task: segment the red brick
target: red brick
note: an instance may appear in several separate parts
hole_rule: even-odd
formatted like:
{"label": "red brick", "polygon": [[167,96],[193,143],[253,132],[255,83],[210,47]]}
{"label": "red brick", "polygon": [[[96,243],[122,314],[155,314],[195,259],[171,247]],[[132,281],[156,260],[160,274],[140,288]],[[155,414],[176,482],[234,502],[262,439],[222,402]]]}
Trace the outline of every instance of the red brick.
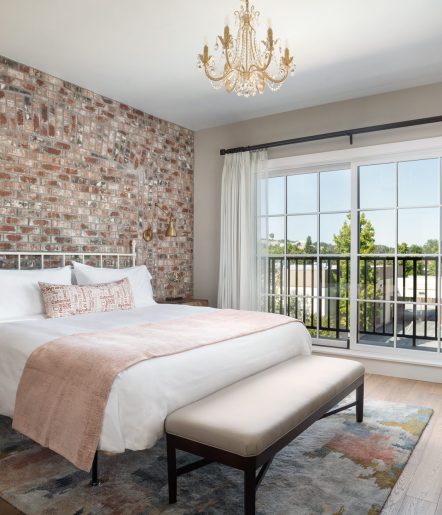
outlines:
{"label": "red brick", "polygon": [[60,234],[60,230],[55,228],[49,228],[44,230],[44,234],[51,236],[58,235]]}
{"label": "red brick", "polygon": [[61,142],[57,142],[56,145],[56,147],[62,149],[67,150],[71,148],[70,144],[65,143]]}
{"label": "red brick", "polygon": [[45,163],[41,165],[43,169],[50,171],[58,171],[62,168],[58,165],[57,165],[49,163]]}
{"label": "red brick", "polygon": [[38,181],[37,180],[35,177],[27,176],[21,176],[20,179],[21,182],[34,184]]}
{"label": "red brick", "polygon": [[58,155],[62,154],[60,153],[62,152],[58,149],[51,147],[45,147],[45,151],[51,154]]}
{"label": "red brick", "polygon": [[6,237],[7,240],[11,242],[18,242],[22,240],[22,236],[14,234],[7,234]]}

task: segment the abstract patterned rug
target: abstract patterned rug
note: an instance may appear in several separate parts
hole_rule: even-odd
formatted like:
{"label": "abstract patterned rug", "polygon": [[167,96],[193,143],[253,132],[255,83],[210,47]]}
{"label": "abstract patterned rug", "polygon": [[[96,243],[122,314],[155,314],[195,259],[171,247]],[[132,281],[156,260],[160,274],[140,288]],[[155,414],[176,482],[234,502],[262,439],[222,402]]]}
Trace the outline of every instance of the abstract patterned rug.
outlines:
{"label": "abstract patterned rug", "polygon": [[[258,492],[257,499],[257,512],[262,515],[286,514],[301,515],[307,514],[372,515],[379,513],[409,458],[432,414],[431,409],[377,401],[367,401],[364,424],[355,423],[354,408],[318,422],[277,455]],[[243,509],[242,500],[242,476],[240,472],[213,463],[178,479],[178,504],[172,507],[167,505],[167,479],[164,442],[160,442],[154,449],[120,455],[100,457],[100,473],[105,482],[98,488],[88,488],[89,475],[77,470],[62,458],[12,431],[10,418],[0,417],[0,497],[27,514],[144,514],[148,515],[169,514],[189,515],[198,514],[241,514]],[[189,455],[178,455],[181,464],[189,461]]]}

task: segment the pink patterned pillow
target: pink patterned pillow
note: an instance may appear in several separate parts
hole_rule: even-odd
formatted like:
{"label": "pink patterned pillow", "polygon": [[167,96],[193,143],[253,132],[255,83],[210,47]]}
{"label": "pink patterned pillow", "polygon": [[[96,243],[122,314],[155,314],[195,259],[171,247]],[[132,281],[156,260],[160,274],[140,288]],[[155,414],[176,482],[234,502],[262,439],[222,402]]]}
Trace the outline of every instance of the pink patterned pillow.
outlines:
{"label": "pink patterned pillow", "polygon": [[47,316],[51,318],[63,317],[73,315],[97,312],[105,312],[119,310],[126,310],[134,308],[134,303],[132,291],[130,284],[127,278],[114,282],[101,284],[80,286],[78,285],[63,285],[51,284],[39,282]]}

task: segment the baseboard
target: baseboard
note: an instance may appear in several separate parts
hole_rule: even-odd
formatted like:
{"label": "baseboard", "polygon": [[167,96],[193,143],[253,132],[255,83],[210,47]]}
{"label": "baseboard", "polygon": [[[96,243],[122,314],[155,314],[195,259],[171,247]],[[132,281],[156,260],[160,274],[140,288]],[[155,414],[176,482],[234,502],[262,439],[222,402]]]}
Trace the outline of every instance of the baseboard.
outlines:
{"label": "baseboard", "polygon": [[313,353],[320,355],[331,356],[358,361],[364,365],[367,373],[370,373],[401,378],[438,383],[442,383],[442,371],[440,367],[414,363],[400,362],[389,360],[385,360],[364,356],[358,353],[351,353],[351,351],[341,352],[337,353],[335,349],[330,350],[322,348],[313,347]]}

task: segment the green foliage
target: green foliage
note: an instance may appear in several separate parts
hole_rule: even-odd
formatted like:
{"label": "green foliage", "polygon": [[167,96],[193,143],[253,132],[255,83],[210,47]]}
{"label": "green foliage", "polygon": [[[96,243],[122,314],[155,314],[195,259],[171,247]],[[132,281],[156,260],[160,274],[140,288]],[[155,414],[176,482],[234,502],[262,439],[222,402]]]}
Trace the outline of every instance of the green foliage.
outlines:
{"label": "green foliage", "polygon": [[310,235],[308,235],[305,243],[304,252],[307,254],[312,254],[316,253],[316,246],[317,245],[313,244],[312,239]]}

